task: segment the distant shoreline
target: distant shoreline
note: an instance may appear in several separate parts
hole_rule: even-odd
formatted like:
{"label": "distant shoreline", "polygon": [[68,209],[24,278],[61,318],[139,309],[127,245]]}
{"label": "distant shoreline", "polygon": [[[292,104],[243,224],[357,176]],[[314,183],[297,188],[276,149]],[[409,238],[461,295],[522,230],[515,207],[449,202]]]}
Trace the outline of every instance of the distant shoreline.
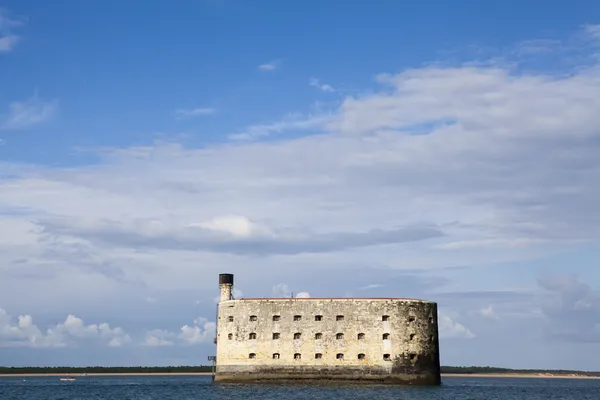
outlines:
{"label": "distant shoreline", "polygon": [[91,376],[187,376],[201,376],[205,375],[209,376],[213,374],[209,372],[134,372],[125,372],[121,373],[115,372],[113,373],[86,373],[82,376],[82,373],[26,373],[0,374],[0,377],[63,377],[70,376],[78,378],[79,377]]}
{"label": "distant shoreline", "polygon": [[563,374],[541,373],[442,373],[441,377],[455,377],[466,378],[470,377],[475,378],[535,378],[580,379],[600,379],[600,376],[596,376],[580,374]]}
{"label": "distant shoreline", "polygon": [[[17,377],[62,377],[69,376],[85,378],[85,376],[139,376],[209,376],[213,374],[209,372],[133,372],[116,373],[88,373],[83,376],[79,373],[26,373],[0,374],[0,378]],[[578,374],[574,374],[526,373],[443,373],[440,375],[444,378],[535,378],[558,379],[600,379],[600,376],[594,376]]]}

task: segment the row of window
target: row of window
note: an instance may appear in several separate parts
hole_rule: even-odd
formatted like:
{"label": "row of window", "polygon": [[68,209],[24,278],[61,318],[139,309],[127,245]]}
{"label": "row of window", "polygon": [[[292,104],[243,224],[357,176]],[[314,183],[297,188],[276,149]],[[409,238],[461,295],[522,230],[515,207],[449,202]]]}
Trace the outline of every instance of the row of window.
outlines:
{"label": "row of window", "polygon": [[[249,340],[253,340],[257,339],[257,334],[253,332],[249,334]],[[344,339],[344,333],[336,333],[336,340],[340,340]],[[319,340],[323,338],[323,333],[316,333],[314,337],[315,340]],[[365,334],[360,332],[357,336],[357,340],[365,340]],[[280,333],[273,333],[271,339],[276,340],[280,339]],[[382,336],[382,340],[386,340],[390,339],[390,334],[385,332]],[[301,333],[294,333],[294,339],[301,339],[302,335]],[[417,336],[413,333],[409,335],[409,339],[412,340]],[[228,338],[229,340],[233,339],[233,334],[229,333]]]}
{"label": "row of window", "polygon": [[[356,356],[358,360],[362,360],[366,359],[366,355],[364,353],[360,353]],[[383,354],[383,361],[391,361],[391,354]],[[344,359],[344,353],[336,353],[336,359]],[[302,358],[301,353],[294,353],[294,359],[298,360]],[[315,353],[314,358],[317,359],[322,359],[323,355],[322,353]],[[272,358],[275,359],[280,359],[280,353],[273,353]],[[249,356],[250,359],[256,359],[256,353],[250,353]],[[414,360],[416,358],[416,354],[410,354],[409,356],[410,360]]]}
{"label": "row of window", "polygon": [[[315,315],[314,318],[315,321],[323,321],[323,315]],[[294,321],[302,321],[302,315],[295,315],[293,318]],[[273,321],[280,321],[281,317],[280,315],[273,315],[272,318]],[[344,316],[342,315],[336,315],[336,321],[344,321]],[[255,315],[251,315],[249,318],[250,321],[257,321],[259,318]],[[389,321],[390,317],[387,315],[382,315],[382,321]],[[407,321],[411,322],[415,321],[415,316],[409,316]],[[228,319],[229,322],[233,322],[234,318],[233,316],[229,316]],[[431,322],[434,319],[430,318]]]}

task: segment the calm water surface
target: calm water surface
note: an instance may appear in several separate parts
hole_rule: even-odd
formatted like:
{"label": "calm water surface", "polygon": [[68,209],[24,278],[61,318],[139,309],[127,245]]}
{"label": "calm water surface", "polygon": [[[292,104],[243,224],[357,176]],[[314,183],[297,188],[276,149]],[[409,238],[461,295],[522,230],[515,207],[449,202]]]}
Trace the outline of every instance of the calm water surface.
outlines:
{"label": "calm water surface", "polygon": [[251,399],[276,400],[308,399],[312,400],[353,399],[384,400],[521,400],[525,399],[538,400],[600,400],[600,380],[555,379],[465,378],[443,378],[443,386],[423,388],[411,387],[407,388],[384,386],[294,386],[272,385],[237,385],[213,386],[208,376],[120,377],[78,377],[75,382],[61,382],[58,377],[20,377],[0,378],[0,400],[109,400],[148,400],[152,399],[187,400],[195,399],[216,400],[247,400]]}

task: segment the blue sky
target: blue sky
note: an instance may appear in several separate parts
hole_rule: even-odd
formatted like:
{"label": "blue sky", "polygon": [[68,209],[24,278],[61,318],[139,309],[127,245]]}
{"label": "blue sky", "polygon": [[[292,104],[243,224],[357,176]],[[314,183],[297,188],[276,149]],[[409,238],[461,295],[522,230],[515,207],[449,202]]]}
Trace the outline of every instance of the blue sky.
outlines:
{"label": "blue sky", "polygon": [[599,227],[600,167],[600,8],[593,2],[508,1],[483,4],[477,1],[367,2],[284,2],[217,0],[166,2],[71,1],[51,2],[21,0],[0,2],[0,361],[10,365],[129,365],[202,364],[214,351],[212,341],[218,273],[234,272],[238,296],[260,297],[305,292],[313,296],[388,296],[425,298],[439,302],[443,363],[531,368],[577,368],[600,370],[600,362],[589,355],[600,351]]}

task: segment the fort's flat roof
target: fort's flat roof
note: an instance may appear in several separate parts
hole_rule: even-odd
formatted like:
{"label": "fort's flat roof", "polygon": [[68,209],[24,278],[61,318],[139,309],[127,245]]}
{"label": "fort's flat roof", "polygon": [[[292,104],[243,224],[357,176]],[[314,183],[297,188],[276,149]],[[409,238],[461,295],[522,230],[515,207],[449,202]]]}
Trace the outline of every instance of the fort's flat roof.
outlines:
{"label": "fort's flat roof", "polygon": [[273,300],[346,300],[350,301],[357,300],[378,300],[401,301],[408,301],[429,302],[433,301],[411,298],[397,298],[379,297],[363,298],[365,297],[353,298],[321,298],[311,297],[309,298],[240,298],[234,300],[246,300],[257,301],[264,300],[268,301]]}

